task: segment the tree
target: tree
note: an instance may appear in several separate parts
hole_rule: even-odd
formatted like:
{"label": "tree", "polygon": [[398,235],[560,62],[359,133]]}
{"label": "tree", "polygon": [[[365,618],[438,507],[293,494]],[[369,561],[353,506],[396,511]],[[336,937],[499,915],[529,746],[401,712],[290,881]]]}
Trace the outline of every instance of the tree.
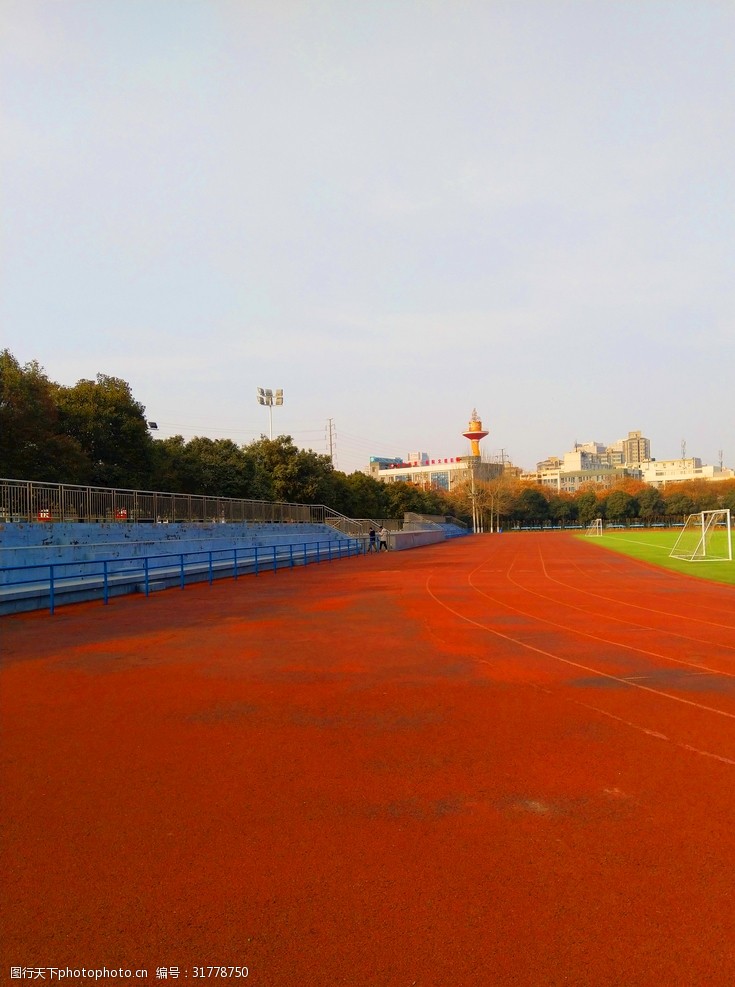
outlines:
{"label": "tree", "polygon": [[176,435],[165,439],[153,441],[153,460],[151,484],[155,490],[170,492],[197,492],[187,488],[187,477],[185,464],[186,456],[186,442],[182,435]]}
{"label": "tree", "polygon": [[694,504],[691,498],[681,491],[676,491],[665,497],[665,511],[668,516],[687,516],[694,512]]}
{"label": "tree", "polygon": [[401,482],[387,484],[388,516],[395,518],[401,517],[408,512],[433,515],[443,513],[444,504],[436,493],[431,490],[424,490],[413,484]]}
{"label": "tree", "polygon": [[649,522],[655,518],[662,516],[665,510],[665,506],[664,501],[658,489],[652,486],[649,486],[638,495],[639,513],[640,518]]}
{"label": "tree", "polygon": [[637,500],[623,489],[618,489],[612,491],[607,498],[606,509],[606,515],[609,520],[616,521],[624,521],[637,516],[638,507]]}
{"label": "tree", "polygon": [[153,462],[152,442],[144,415],[145,408],[133,398],[129,384],[119,378],[98,374],[95,381],[83,379],[71,388],[56,386],[60,425],[65,434],[76,440],[90,461],[90,474],[86,482],[102,486],[142,487],[149,484]]}
{"label": "tree", "polygon": [[719,499],[719,506],[724,509],[730,509],[733,515],[735,515],[735,481],[723,481],[721,485],[722,488]]}
{"label": "tree", "polygon": [[549,509],[550,517],[562,527],[577,518],[577,506],[572,496],[566,493],[553,493],[549,498]]}
{"label": "tree", "polygon": [[549,503],[541,491],[535,487],[527,487],[522,489],[516,498],[512,510],[512,519],[520,524],[533,525],[541,525],[549,518]]}
{"label": "tree", "polygon": [[333,488],[331,481],[334,469],[329,457],[309,450],[299,450],[294,444],[291,436],[284,435],[272,440],[264,436],[247,446],[243,451],[252,462],[253,476],[253,495],[256,499],[314,504],[324,502]]}
{"label": "tree", "polygon": [[596,494],[593,490],[586,490],[577,495],[576,500],[579,522],[584,525],[588,525],[592,520],[602,515],[601,514]]}
{"label": "tree", "polygon": [[349,475],[335,471],[332,481],[332,498],[328,503],[333,509],[349,517],[367,519],[379,519],[388,516],[389,508],[388,485],[362,472],[355,472]]}
{"label": "tree", "polygon": [[220,497],[245,498],[251,497],[254,484],[254,467],[252,462],[238,445],[229,439],[212,439],[204,437],[194,437],[185,447],[180,465],[181,475],[184,485],[184,492],[197,493]]}
{"label": "tree", "polygon": [[6,348],[0,354],[0,475],[11,478],[41,481],[73,483],[83,481],[89,468],[89,462],[78,442],[63,433],[60,426],[54,387],[39,364],[35,360],[22,367]]}

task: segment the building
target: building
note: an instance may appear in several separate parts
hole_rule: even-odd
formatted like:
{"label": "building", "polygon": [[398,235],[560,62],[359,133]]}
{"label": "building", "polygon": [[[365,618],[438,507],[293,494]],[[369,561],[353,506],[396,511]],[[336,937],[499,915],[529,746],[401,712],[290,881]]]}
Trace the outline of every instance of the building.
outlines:
{"label": "building", "polygon": [[642,436],[641,431],[634,431],[628,433],[627,439],[621,440],[620,445],[622,446],[623,462],[627,465],[633,465],[637,466],[651,459],[650,440]]}
{"label": "building", "polygon": [[436,489],[450,492],[460,484],[472,481],[473,473],[475,481],[489,480],[503,474],[502,464],[484,462],[480,459],[470,456],[452,458],[411,460],[407,456],[407,461],[371,457],[369,473],[372,477],[385,483],[401,482],[414,484],[422,489]]}
{"label": "building", "polygon": [[552,456],[537,464],[535,473],[525,473],[523,478],[554,489],[560,492],[576,493],[584,483],[592,483],[597,485],[611,487],[624,477],[641,478],[641,455],[650,459],[650,441],[639,431],[628,433],[628,437],[611,445],[593,441],[585,443],[575,443],[573,448],[562,457]]}
{"label": "building", "polygon": [[651,442],[639,431],[631,431],[626,438],[608,446],[598,442],[575,443],[574,448],[562,457],[552,456],[536,464],[536,473],[525,473],[523,478],[560,491],[574,493],[585,483],[612,487],[622,476],[639,479],[653,486],[660,487],[668,483],[697,479],[715,481],[735,478],[735,471],[701,464],[701,460],[695,457],[672,460],[656,460],[651,458]]}
{"label": "building", "polygon": [[439,459],[431,459],[426,452],[410,452],[405,460],[380,457],[370,457],[369,475],[385,483],[405,482],[413,484],[424,489],[435,489],[450,492],[460,484],[475,481],[486,481],[502,475],[512,468],[510,463],[491,463],[482,460],[479,451],[479,443],[488,433],[483,427],[476,410],[473,410],[467,431],[462,434],[470,441],[471,455]]}
{"label": "building", "polygon": [[735,478],[735,471],[725,468],[703,465],[701,459],[694,457],[671,460],[651,460],[641,463],[641,477],[647,483],[656,487],[662,487],[669,483],[681,482],[698,479],[713,482]]}
{"label": "building", "polygon": [[548,469],[522,474],[522,480],[534,482],[542,486],[551,488],[556,491],[574,494],[585,484],[593,484],[605,487],[614,487],[622,477],[638,476],[640,471],[634,471],[624,467],[616,467],[605,465],[599,465],[595,467],[587,467],[579,469],[570,469],[565,467],[560,469]]}

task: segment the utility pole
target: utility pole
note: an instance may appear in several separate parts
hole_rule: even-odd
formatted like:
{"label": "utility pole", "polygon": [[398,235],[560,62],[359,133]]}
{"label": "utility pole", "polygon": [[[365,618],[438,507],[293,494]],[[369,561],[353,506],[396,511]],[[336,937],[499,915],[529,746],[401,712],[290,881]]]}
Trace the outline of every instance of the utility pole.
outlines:
{"label": "utility pole", "polygon": [[332,465],[334,465],[333,437],[334,422],[334,418],[329,418],[327,421],[328,436],[329,454]]}

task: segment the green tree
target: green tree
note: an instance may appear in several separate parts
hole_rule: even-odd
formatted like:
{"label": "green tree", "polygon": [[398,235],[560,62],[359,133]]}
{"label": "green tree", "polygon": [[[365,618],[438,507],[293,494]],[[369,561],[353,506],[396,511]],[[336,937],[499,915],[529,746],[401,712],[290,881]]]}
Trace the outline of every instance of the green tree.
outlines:
{"label": "green tree", "polygon": [[198,492],[187,487],[186,456],[186,441],[180,434],[160,440],[155,440],[153,444],[153,459],[151,485],[154,489],[161,491],[194,493]]}
{"label": "green tree", "polygon": [[71,388],[57,386],[57,400],[60,424],[64,433],[77,441],[90,461],[89,483],[104,486],[135,487],[147,486],[150,480],[153,461],[152,442],[144,415],[145,408],[133,398],[129,384],[119,378],[98,374],[95,381],[81,380]]}
{"label": "green tree", "polygon": [[512,510],[512,520],[523,525],[542,525],[549,517],[549,503],[541,490],[534,487],[526,487],[521,490],[515,500]]}
{"label": "green tree", "polygon": [[563,493],[553,493],[549,498],[549,513],[552,520],[563,527],[577,518],[577,507],[571,495]]}
{"label": "green tree", "polygon": [[433,490],[424,490],[413,484],[401,482],[387,484],[388,512],[388,517],[399,518],[408,512],[433,515],[443,513],[444,504],[438,495]]}
{"label": "green tree", "polygon": [[89,462],[78,442],[62,433],[55,397],[55,387],[48,379],[41,366],[35,360],[22,367],[6,348],[0,354],[0,475],[8,478],[55,482],[75,483],[84,481],[89,468]]}
{"label": "green tree", "polygon": [[596,518],[601,516],[600,506],[596,495],[593,490],[587,490],[578,494],[575,498],[579,520],[581,524],[587,525]]}
{"label": "green tree", "polygon": [[644,520],[649,522],[658,517],[661,517],[665,511],[665,504],[659,490],[653,486],[649,486],[638,495],[639,509],[639,517]]}
{"label": "green tree", "polygon": [[355,472],[348,475],[336,471],[333,479],[332,498],[327,505],[348,517],[378,519],[388,516],[389,508],[388,485],[362,472]]}
{"label": "green tree", "polygon": [[332,477],[334,469],[329,457],[312,451],[298,449],[290,436],[284,435],[272,440],[264,436],[245,447],[244,452],[252,463],[253,495],[256,499],[314,504],[323,503],[333,490]]}
{"label": "green tree", "polygon": [[694,504],[691,498],[683,492],[673,492],[665,497],[665,511],[667,516],[686,516],[694,512]]}
{"label": "green tree", "polygon": [[606,507],[606,517],[610,520],[620,522],[627,520],[637,516],[638,504],[635,498],[624,490],[618,489],[611,492],[607,498]]}
{"label": "green tree", "polygon": [[735,515],[735,482],[724,481],[722,485],[723,489],[720,498],[720,507],[724,509],[730,509],[733,515]]}
{"label": "green tree", "polygon": [[248,498],[252,496],[254,473],[253,462],[238,445],[229,439],[212,439],[204,437],[195,437],[186,444],[179,464],[180,478],[184,485],[184,492],[205,494],[213,496],[239,498]]}

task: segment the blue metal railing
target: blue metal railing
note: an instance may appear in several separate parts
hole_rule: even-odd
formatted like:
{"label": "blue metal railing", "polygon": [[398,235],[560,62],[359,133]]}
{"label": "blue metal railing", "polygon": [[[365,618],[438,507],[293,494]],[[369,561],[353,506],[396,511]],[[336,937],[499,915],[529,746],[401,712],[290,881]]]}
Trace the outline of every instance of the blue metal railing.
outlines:
{"label": "blue metal railing", "polygon": [[120,588],[127,591],[142,591],[146,597],[155,589],[178,585],[184,590],[187,581],[206,581],[211,585],[215,578],[237,578],[241,574],[250,572],[257,576],[261,572],[347,558],[365,553],[364,540],[356,538],[335,540],[327,539],[278,545],[238,547],[152,555],[139,558],[108,558],[85,561],[71,561],[48,564],[0,567],[0,605],[5,613],[14,599],[46,599],[51,615],[55,612],[61,595],[73,596],[75,600],[101,598],[106,605],[114,588]]}

